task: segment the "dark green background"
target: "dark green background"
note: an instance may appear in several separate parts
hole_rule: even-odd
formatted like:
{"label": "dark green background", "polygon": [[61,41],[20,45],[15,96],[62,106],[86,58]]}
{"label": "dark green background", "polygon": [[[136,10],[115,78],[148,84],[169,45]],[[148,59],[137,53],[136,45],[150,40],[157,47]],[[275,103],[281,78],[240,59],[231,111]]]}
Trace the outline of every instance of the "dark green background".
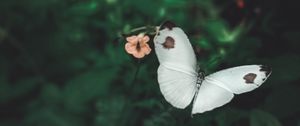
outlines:
{"label": "dark green background", "polygon": [[[163,126],[287,126],[300,126],[300,88],[299,83],[300,59],[299,54],[300,40],[299,9],[298,4],[289,0],[244,0],[245,8],[239,8],[234,0],[192,0],[188,1],[180,0],[131,0],[13,0],[0,0],[0,126],[7,126]],[[150,55],[141,60],[140,69],[135,83],[132,83],[138,65],[137,61],[125,52],[124,48],[125,42],[124,38],[117,39],[121,33],[126,33],[134,28],[147,25],[158,25],[166,20],[172,20],[186,32],[194,46],[200,48],[199,61],[202,67],[207,73],[234,66],[249,64],[265,64],[273,68],[273,72],[268,81],[255,91],[236,96],[230,103],[212,111],[190,117],[191,106],[184,110],[176,109],[166,102],[160,92],[156,77],[156,70],[159,65],[153,49]],[[152,40],[148,43],[153,46]]]}

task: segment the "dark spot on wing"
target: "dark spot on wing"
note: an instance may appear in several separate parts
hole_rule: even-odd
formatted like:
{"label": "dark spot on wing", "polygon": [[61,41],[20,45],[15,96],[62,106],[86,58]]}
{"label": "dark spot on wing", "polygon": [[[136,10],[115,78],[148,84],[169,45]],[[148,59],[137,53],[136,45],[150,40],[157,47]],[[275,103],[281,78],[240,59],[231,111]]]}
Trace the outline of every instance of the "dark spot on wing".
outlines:
{"label": "dark spot on wing", "polygon": [[265,66],[267,65],[263,65],[261,66],[260,67],[260,71],[265,72],[265,75],[268,76],[271,72],[272,71],[271,67]]}
{"label": "dark spot on wing", "polygon": [[172,30],[173,27],[177,27],[176,26],[173,22],[169,21],[166,21],[161,25],[159,30],[164,30],[162,29],[169,28],[167,29]]}
{"label": "dark spot on wing", "polygon": [[165,42],[162,44],[164,48],[171,49],[169,48],[174,48],[175,42],[175,41],[172,37],[168,36],[167,35]]}
{"label": "dark spot on wing", "polygon": [[249,73],[247,74],[242,78],[246,81],[244,82],[248,84],[254,83],[254,81],[257,75],[253,73]]}

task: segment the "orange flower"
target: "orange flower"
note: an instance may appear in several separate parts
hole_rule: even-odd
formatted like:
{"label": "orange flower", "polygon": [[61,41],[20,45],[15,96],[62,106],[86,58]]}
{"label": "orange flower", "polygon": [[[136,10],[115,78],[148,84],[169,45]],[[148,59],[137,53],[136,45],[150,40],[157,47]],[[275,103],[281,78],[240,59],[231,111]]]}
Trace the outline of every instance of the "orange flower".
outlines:
{"label": "orange flower", "polygon": [[127,42],[125,45],[125,49],[127,53],[131,54],[135,57],[138,58],[142,58],[146,55],[148,55],[151,51],[151,49],[147,43],[150,39],[147,35],[145,37],[144,34],[140,34],[137,36],[131,36],[126,38]]}

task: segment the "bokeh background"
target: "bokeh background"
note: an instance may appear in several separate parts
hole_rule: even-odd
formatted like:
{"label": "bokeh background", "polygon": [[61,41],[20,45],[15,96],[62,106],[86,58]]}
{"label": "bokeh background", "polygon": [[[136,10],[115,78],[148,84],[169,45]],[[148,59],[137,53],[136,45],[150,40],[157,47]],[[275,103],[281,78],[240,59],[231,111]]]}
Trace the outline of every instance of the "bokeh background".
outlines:
{"label": "bokeh background", "polygon": [[[185,1],[181,0],[69,0],[28,0],[24,1],[14,0],[0,0],[0,126],[176,126],[300,126],[300,66],[299,50],[300,44],[299,5],[291,0],[194,0]],[[140,63],[124,51],[125,39],[119,36],[123,33],[127,34],[132,29],[137,27],[158,25],[167,20],[172,20],[186,32],[192,43],[200,54],[198,56],[201,67],[208,74],[218,70],[239,65],[254,64],[265,64],[273,68],[273,73],[264,85],[254,91],[236,96],[233,101],[220,108],[201,114],[190,116],[191,106],[183,110],[176,109],[166,102],[160,92],[156,77],[158,62],[154,52],[142,59]],[[134,83],[133,81],[139,65],[140,67]],[[148,43],[153,46],[152,42]]]}

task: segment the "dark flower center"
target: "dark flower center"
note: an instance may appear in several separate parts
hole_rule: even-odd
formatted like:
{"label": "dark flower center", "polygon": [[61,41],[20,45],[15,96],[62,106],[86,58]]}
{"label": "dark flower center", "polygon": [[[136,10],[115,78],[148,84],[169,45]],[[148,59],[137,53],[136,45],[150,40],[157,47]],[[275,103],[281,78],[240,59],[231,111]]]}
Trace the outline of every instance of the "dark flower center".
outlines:
{"label": "dark flower center", "polygon": [[136,48],[138,52],[142,49],[141,48],[140,42],[138,42]]}

